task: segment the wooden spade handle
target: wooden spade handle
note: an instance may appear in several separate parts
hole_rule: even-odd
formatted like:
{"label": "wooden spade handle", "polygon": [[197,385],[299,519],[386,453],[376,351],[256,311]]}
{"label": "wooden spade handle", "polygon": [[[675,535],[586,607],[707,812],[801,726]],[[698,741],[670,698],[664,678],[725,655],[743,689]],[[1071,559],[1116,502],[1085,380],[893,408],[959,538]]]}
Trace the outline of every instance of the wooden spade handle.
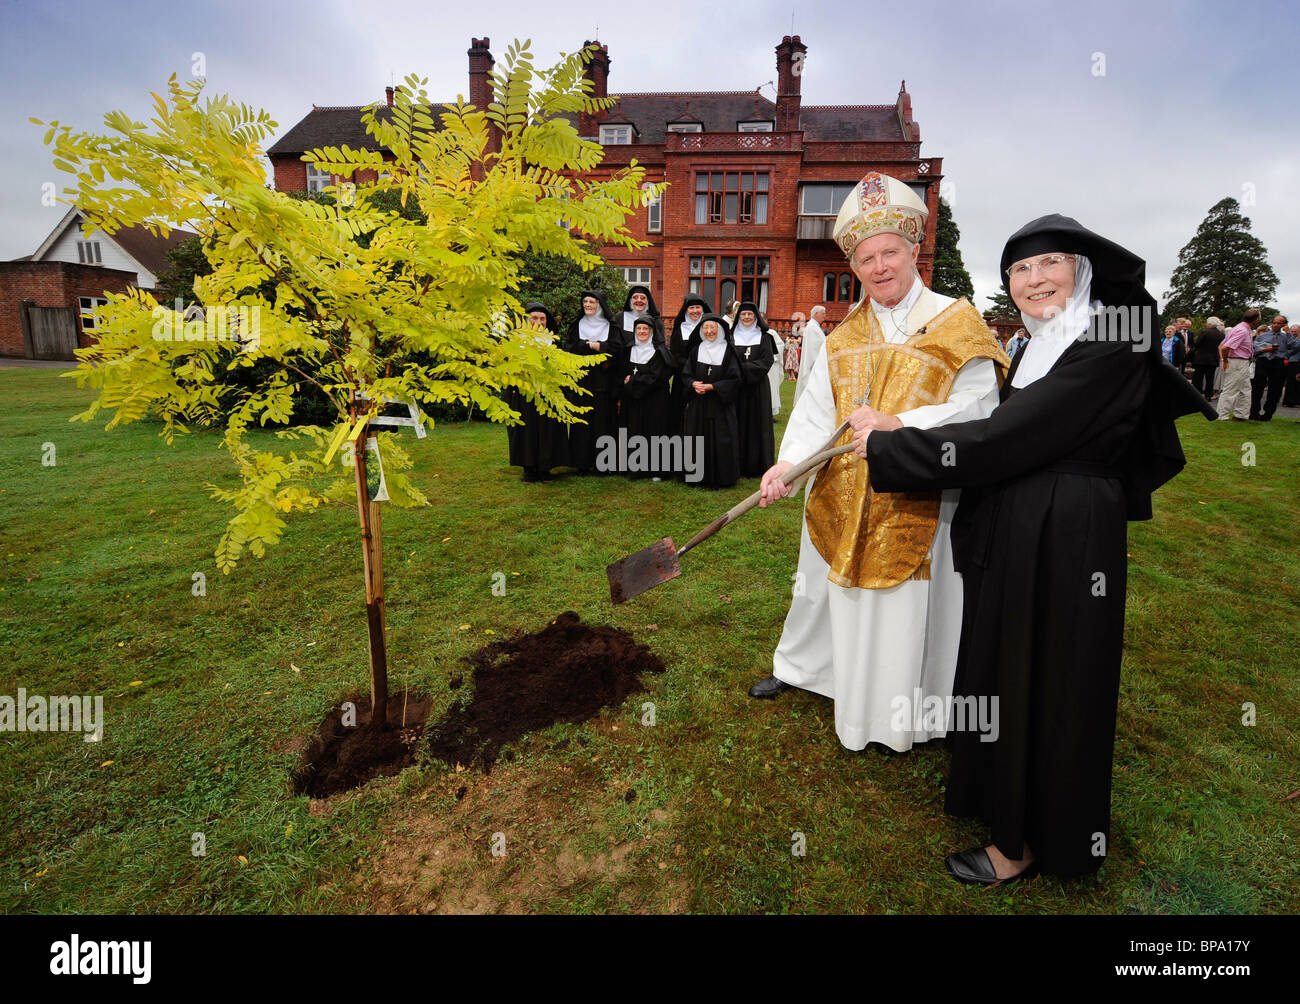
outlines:
{"label": "wooden spade handle", "polygon": [[[729,510],[706,527],[676,552],[676,557],[680,558],[684,553],[710,537],[757,505],[761,496],[761,488]],[[781,479],[785,484],[790,485],[835,457],[853,451],[855,444],[849,443],[823,450],[790,469],[782,475]],[[842,430],[837,432],[835,438],[842,434]]]}

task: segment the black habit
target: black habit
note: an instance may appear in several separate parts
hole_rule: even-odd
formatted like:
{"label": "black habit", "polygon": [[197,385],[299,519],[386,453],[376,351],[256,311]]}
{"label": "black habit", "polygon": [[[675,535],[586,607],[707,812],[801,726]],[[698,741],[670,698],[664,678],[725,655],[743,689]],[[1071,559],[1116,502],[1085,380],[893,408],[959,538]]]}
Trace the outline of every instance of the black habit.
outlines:
{"label": "black habit", "polygon": [[674,359],[674,377],[672,391],[671,434],[681,434],[683,414],[692,392],[689,381],[681,374],[688,359],[691,346],[699,338],[698,323],[687,336],[683,332],[687,311],[692,305],[699,305],[703,311],[702,317],[712,312],[712,306],[700,296],[692,294],[686,297],[674,320],[668,340],[668,348]]}
{"label": "black habit", "polygon": [[[673,371],[673,359],[666,346],[656,317],[639,319],[634,326],[631,343],[626,351],[623,364],[624,380],[621,390],[620,425],[626,429],[628,443],[633,444],[633,437],[640,437],[647,446],[647,466],[641,470],[628,470],[629,477],[661,476],[672,471],[653,463],[670,431],[670,407],[669,381]],[[651,331],[651,354],[644,362],[637,362],[632,358],[639,344],[636,340],[636,328],[649,324]],[[629,445],[628,460],[632,461],[634,447]]]}
{"label": "black habit", "polygon": [[[742,302],[737,312],[737,325],[732,338],[741,372],[741,386],[736,405],[739,428],[740,467],[741,477],[761,477],[775,462],[773,419],[769,372],[774,361],[774,346],[765,321],[754,302]],[[740,316],[747,310],[754,312],[760,338],[756,344],[744,345],[735,342],[736,334],[740,329]]]}
{"label": "black habit", "polygon": [[1092,297],[1107,305],[1147,307],[1146,343],[1083,336],[1069,346],[1045,375],[1019,390],[1011,384],[1027,353],[1018,353],[1001,391],[1001,403],[989,418],[930,429],[907,428],[870,434],[866,450],[872,487],[879,491],[963,489],[952,529],[954,564],[963,577],[963,620],[953,696],[998,699],[999,736],[987,743],[973,730],[949,732],[953,756],[945,808],[953,815],[979,817],[992,827],[992,842],[1013,861],[1029,846],[1041,871],[1066,877],[1096,872],[1109,848],[1109,801],[1125,610],[1127,520],[1151,518],[1150,494],[1185,464],[1173,419],[1198,409],[1209,418],[1215,413],[1178,373],[1161,360],[1155,301],[1143,289],[1145,262],[1065,217],[1050,215],[1028,225],[1008,241],[1002,267],[1035,254],[1065,252],[1088,255],[1093,265]]}
{"label": "black habit", "polygon": [[[720,363],[712,364],[699,360],[700,351],[705,342],[698,328],[682,371],[683,380],[691,388],[683,419],[683,436],[698,437],[699,449],[693,446],[695,462],[700,463],[701,450],[703,477],[697,483],[713,488],[730,487],[739,479],[739,432],[736,414],[736,400],[741,384],[740,368],[729,340],[729,330],[725,320],[717,315],[707,314],[700,320],[700,326],[711,319],[719,325],[718,339],[728,339],[726,351]],[[701,394],[692,387],[695,381],[713,385],[713,389]]]}
{"label": "black habit", "polygon": [[[575,404],[592,408],[570,426],[569,437],[570,464],[585,472],[596,469],[597,443],[602,436],[617,436],[617,397],[622,375],[622,361],[626,346],[623,329],[609,309],[603,293],[595,291],[583,291],[579,301],[579,316],[569,325],[564,346],[569,352],[584,356],[605,355],[604,359],[583,375],[579,384],[589,394],[578,394]],[[592,349],[580,331],[586,314],[581,311],[581,300],[593,296],[599,304],[596,316],[608,321],[607,337],[598,349]]]}
{"label": "black habit", "polygon": [[[506,403],[522,415],[523,425],[508,426],[509,464],[523,468],[523,479],[530,482],[540,480],[553,468],[569,465],[568,434],[565,425],[554,418],[541,414],[533,403],[527,400],[521,391],[511,387],[506,394]],[[526,314],[541,312],[546,313],[546,328],[554,338],[559,338],[558,326],[553,314],[542,303],[530,302],[524,308]]]}

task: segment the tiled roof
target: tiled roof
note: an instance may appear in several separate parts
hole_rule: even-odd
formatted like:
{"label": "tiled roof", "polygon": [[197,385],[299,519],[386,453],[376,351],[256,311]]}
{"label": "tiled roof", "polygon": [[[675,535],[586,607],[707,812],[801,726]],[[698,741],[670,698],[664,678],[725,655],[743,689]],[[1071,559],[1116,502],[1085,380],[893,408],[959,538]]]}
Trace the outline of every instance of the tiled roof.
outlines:
{"label": "tiled roof", "polygon": [[167,237],[156,236],[142,226],[122,227],[110,238],[138,262],[155,275],[166,271],[168,264],[166,257],[167,253],[185,241],[198,235],[188,231],[177,229],[172,229]]}
{"label": "tiled roof", "polygon": [[[607,122],[630,122],[636,126],[638,143],[663,145],[669,122],[701,122],[706,133],[735,133],[740,122],[775,119],[776,104],[756,91],[716,91],[712,92],[657,92],[623,93],[603,119]],[[804,105],[801,109],[801,125],[808,141],[905,141],[896,104],[884,105]],[[357,149],[374,146],[360,119],[367,106],[342,107],[316,107],[267,150],[270,155],[299,155],[310,149],[347,144]],[[445,106],[440,105],[429,108],[436,122],[441,126],[440,114]],[[579,120],[576,112],[563,115],[577,128]],[[381,117],[389,111],[380,107]]]}
{"label": "tiled roof", "polygon": [[[373,148],[374,143],[360,118],[369,106],[316,107],[267,150],[268,155],[300,155],[307,151],[323,147],[347,145],[355,149]],[[441,128],[441,115],[446,105],[435,105],[428,108],[437,128]],[[386,106],[380,106],[379,117],[384,120],[390,113]]]}
{"label": "tiled roof", "polygon": [[814,141],[905,141],[896,104],[886,105],[866,105],[802,106],[800,114],[805,140]]}

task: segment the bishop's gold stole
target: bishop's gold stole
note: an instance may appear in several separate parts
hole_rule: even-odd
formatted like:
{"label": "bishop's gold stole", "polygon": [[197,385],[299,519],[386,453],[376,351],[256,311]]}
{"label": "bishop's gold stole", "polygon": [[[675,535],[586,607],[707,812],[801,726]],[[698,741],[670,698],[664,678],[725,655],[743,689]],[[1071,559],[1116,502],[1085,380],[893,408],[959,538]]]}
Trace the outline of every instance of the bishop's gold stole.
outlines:
{"label": "bishop's gold stole", "polygon": [[[926,289],[909,315],[905,343],[887,343],[874,312],[866,302],[828,336],[824,347],[839,422],[846,420],[870,382],[869,404],[880,411],[893,414],[946,401],[957,372],[969,359],[990,358],[996,363],[1000,383],[1010,362],[980,315],[966,299],[959,299],[933,317],[934,296]],[[841,587],[879,589],[930,577],[928,554],[938,522],[941,495],[938,491],[877,493],[871,490],[867,463],[852,453],[833,458],[817,478],[808,499],[806,517],[810,539],[830,568],[828,579]],[[850,429],[840,442],[851,442]]]}

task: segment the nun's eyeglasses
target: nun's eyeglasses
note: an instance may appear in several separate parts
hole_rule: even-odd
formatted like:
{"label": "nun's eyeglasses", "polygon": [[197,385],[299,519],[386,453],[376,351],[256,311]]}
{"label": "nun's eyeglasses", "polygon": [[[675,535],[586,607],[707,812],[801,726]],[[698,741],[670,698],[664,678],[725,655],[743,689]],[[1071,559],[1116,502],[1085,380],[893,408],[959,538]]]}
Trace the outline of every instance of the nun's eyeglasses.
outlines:
{"label": "nun's eyeglasses", "polygon": [[1046,256],[1035,261],[1028,261],[1016,264],[1005,270],[1010,279],[1028,279],[1033,271],[1036,266],[1040,272],[1045,273],[1056,271],[1066,263],[1075,261],[1075,254],[1057,254]]}

